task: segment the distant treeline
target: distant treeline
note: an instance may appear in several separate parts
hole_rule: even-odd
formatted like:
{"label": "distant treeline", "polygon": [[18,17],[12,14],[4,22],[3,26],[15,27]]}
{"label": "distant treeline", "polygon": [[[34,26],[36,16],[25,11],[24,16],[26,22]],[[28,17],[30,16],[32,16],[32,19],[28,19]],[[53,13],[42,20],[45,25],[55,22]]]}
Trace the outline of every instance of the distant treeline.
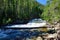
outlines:
{"label": "distant treeline", "polygon": [[16,23],[16,20],[26,20],[24,21],[29,20],[35,18],[39,18],[41,15],[43,11],[44,7],[44,6],[40,4],[35,0],[0,0],[0,25],[9,24],[10,23],[14,23],[14,20]]}

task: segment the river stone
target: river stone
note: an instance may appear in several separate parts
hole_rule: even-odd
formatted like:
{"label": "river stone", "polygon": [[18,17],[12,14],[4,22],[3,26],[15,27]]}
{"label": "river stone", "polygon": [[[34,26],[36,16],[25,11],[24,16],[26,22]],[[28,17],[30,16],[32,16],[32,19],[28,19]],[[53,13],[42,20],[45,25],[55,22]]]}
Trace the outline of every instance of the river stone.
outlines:
{"label": "river stone", "polygon": [[41,37],[37,37],[37,39],[35,40],[42,40],[42,38]]}

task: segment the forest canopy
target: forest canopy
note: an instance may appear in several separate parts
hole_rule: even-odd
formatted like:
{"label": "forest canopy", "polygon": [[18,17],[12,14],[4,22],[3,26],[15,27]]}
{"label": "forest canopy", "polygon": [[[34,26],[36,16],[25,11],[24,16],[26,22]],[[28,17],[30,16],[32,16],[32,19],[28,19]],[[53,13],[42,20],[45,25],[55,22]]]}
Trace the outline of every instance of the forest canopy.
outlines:
{"label": "forest canopy", "polygon": [[14,23],[14,20],[16,23],[16,20],[26,20],[24,21],[29,20],[35,18],[40,18],[41,15],[43,11],[44,7],[43,5],[39,3],[35,0],[0,0],[0,25],[6,25],[4,24]]}

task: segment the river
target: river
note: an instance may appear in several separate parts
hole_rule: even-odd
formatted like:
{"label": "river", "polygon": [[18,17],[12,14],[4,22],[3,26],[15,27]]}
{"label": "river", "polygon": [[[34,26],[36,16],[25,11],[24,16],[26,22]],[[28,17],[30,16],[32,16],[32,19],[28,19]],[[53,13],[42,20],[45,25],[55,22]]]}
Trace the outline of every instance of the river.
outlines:
{"label": "river", "polygon": [[0,29],[0,40],[9,40],[13,39],[13,40],[26,38],[30,38],[34,36],[37,36],[41,33],[35,30],[34,32],[29,30],[30,29]]}

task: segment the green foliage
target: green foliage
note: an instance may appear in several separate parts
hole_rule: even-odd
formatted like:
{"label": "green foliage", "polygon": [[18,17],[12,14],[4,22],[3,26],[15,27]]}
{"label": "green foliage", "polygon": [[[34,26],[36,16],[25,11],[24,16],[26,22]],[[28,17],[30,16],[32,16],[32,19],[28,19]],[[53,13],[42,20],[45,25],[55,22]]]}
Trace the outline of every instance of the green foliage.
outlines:
{"label": "green foliage", "polygon": [[15,20],[20,19],[18,20],[23,19],[21,20],[28,19],[26,20],[33,18],[40,17],[41,14],[43,10],[44,6],[40,4],[34,0],[0,0],[0,25],[3,24],[7,24],[13,22]]}
{"label": "green foliage", "polygon": [[45,8],[43,13],[42,14],[42,18],[50,22],[54,21],[52,22],[57,21],[59,21],[60,19],[60,0],[50,0],[46,2],[48,3],[47,4]]}

